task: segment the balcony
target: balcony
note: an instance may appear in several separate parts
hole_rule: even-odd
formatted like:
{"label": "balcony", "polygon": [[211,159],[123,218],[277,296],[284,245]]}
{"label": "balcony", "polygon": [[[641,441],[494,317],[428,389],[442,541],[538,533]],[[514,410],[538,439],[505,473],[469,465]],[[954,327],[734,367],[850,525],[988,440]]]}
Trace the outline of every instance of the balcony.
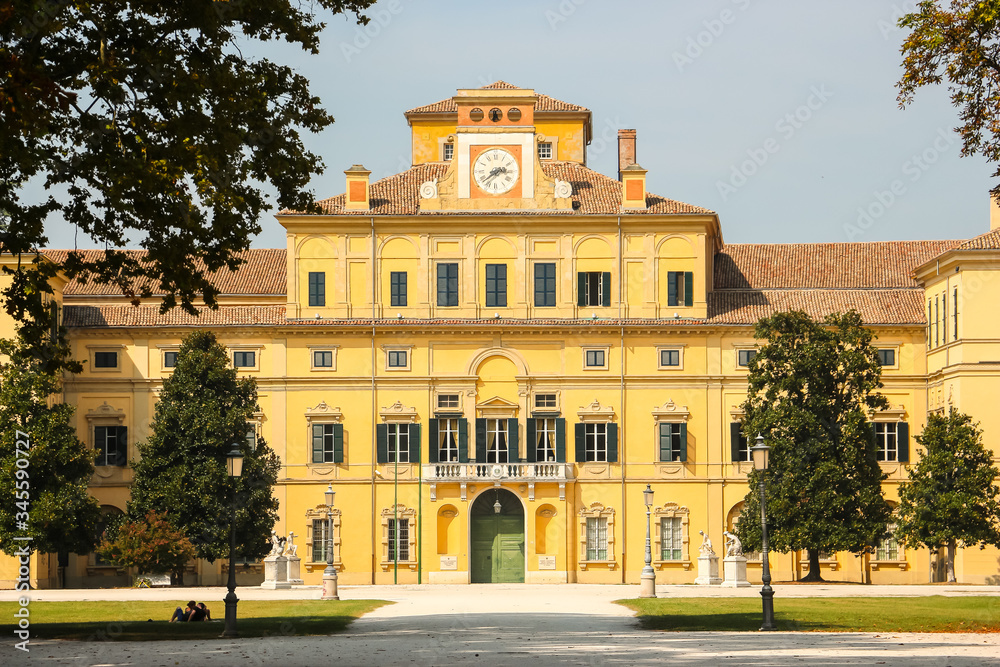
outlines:
{"label": "balcony", "polygon": [[560,499],[565,500],[565,482],[572,479],[569,463],[541,462],[539,463],[442,463],[423,465],[423,478],[430,483],[431,501],[436,500],[436,484],[453,482],[460,485],[462,500],[466,500],[466,485],[470,482],[478,482],[499,484],[513,481],[527,483],[530,500],[534,500],[534,485],[538,482],[553,482],[559,484]]}

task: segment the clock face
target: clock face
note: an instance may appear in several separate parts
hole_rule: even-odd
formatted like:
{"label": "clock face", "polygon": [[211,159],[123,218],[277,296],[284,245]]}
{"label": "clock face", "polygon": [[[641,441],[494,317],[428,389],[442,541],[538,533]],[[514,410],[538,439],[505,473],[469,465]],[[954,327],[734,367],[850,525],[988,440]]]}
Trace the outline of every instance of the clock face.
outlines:
{"label": "clock face", "polygon": [[517,182],[519,175],[519,167],[515,157],[508,151],[498,148],[493,148],[485,151],[478,156],[473,166],[473,172],[476,184],[484,191],[491,194],[503,194],[512,189]]}

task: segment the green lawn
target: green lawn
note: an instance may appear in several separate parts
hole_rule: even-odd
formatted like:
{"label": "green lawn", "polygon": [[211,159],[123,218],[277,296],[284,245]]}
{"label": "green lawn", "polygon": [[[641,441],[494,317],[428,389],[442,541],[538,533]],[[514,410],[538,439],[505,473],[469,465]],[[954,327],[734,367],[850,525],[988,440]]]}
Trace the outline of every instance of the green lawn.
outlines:
{"label": "green lawn", "polygon": [[[871,632],[1000,632],[1000,597],[958,597],[929,596],[923,597],[873,598],[774,598],[776,629],[788,631]],[[644,628],[671,631],[759,631],[762,617],[762,604],[760,598],[621,599],[618,603],[636,611]]]}
{"label": "green lawn", "polygon": [[[184,607],[189,598],[172,602],[124,601],[51,602],[39,601],[29,603],[31,639],[122,640],[156,640],[217,638],[224,628],[225,607],[222,601],[209,603],[214,621],[198,623],[168,623],[175,607]],[[291,601],[261,601],[245,600],[238,603],[238,632],[243,637],[322,635],[343,631],[351,621],[389,602],[374,600],[327,601],[317,600]],[[0,617],[10,620],[19,606],[17,602],[0,602]],[[13,629],[5,621],[4,635],[13,636]]]}

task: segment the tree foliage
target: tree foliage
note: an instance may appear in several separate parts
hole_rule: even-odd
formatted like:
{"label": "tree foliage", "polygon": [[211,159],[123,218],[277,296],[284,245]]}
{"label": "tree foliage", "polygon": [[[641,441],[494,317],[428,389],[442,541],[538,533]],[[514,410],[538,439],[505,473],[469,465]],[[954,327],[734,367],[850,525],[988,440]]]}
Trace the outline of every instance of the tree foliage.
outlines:
{"label": "tree foliage", "polygon": [[[98,502],[87,491],[94,469],[94,453],[78,440],[73,422],[74,406],[50,399],[60,391],[59,376],[45,368],[45,364],[26,351],[22,338],[0,341],[0,354],[8,356],[0,365],[0,457],[0,530],[0,549],[11,555],[24,546],[43,553],[73,552],[82,554],[90,552],[95,542],[95,530],[100,514]],[[18,440],[29,443],[26,467],[18,467],[17,460],[24,457],[25,449],[18,446]],[[31,542],[15,541],[17,536],[31,536]]]}
{"label": "tree foliage", "polygon": [[[914,11],[900,18],[899,26],[912,30],[902,45],[903,75],[897,83],[899,104],[902,108],[912,103],[919,88],[947,81],[951,102],[958,108],[961,125],[956,129],[963,141],[962,155],[981,154],[999,166],[993,175],[1000,176],[1000,105],[996,102],[1000,91],[1000,0],[921,0]],[[1000,199],[1000,183],[991,190],[994,198]]]}
{"label": "tree foliage", "polygon": [[[767,485],[767,511],[770,547],[779,551],[806,549],[810,551],[810,578],[818,577],[818,554],[819,550],[845,550],[859,553],[883,535],[890,511],[880,489],[884,476],[878,463],[875,437],[868,421],[871,413],[887,404],[879,392],[881,371],[876,349],[871,346],[872,333],[864,327],[856,310],[843,314],[830,315],[820,324],[801,311],[778,313],[757,323],[754,336],[763,343],[749,365],[748,396],[744,404],[743,431],[751,440],[760,433],[771,448]],[[758,472],[752,471],[743,513],[749,520],[739,522],[738,533],[745,546],[757,550],[761,545],[760,512]]]}
{"label": "tree foliage", "polygon": [[[255,560],[267,554],[270,532],[277,519],[278,502],[273,493],[279,466],[277,457],[264,440],[258,437],[252,449],[246,438],[250,422],[258,408],[255,381],[251,378],[239,378],[224,349],[211,332],[197,331],[187,337],[181,346],[173,373],[165,381],[155,410],[149,440],[139,444],[140,460],[133,463],[135,473],[128,513],[130,520],[139,522],[150,512],[166,513],[169,519],[194,545],[197,556],[211,561],[229,555],[230,515],[235,500],[238,554]],[[227,473],[226,456],[234,442],[239,444],[244,457],[242,477],[234,484]]]}
{"label": "tree foliage", "polygon": [[[23,257],[46,245],[45,220],[58,217],[110,251],[94,260],[73,252],[61,266],[68,276],[114,284],[137,301],[157,289],[165,291],[164,310],[179,302],[191,313],[198,293],[212,306],[217,292],[193,259],[200,259],[209,272],[238,265],[235,253],[248,248],[261,213],[272,206],[308,210],[313,198],[305,189],[312,175],[322,172],[322,160],[304,147],[302,134],[321,131],[333,122],[303,76],[284,64],[244,56],[244,50],[261,42],[284,41],[317,55],[324,16],[352,12],[362,24],[368,21],[362,14],[375,0],[315,0],[309,4],[280,0],[155,0],[144,2],[41,0],[13,0],[0,7],[0,252]],[[32,306],[29,296],[14,286],[5,291],[6,308],[13,315]],[[43,181],[47,194],[38,201],[27,198],[24,184]],[[145,256],[119,251],[131,239],[147,250]]]}
{"label": "tree foliage", "polygon": [[991,454],[983,445],[981,432],[968,415],[956,412],[946,416],[930,413],[923,433],[915,439],[926,449],[919,461],[908,471],[909,483],[901,485],[896,534],[898,540],[909,546],[924,546],[933,549],[948,544],[947,568],[949,581],[954,581],[954,550],[956,545],[971,546],[1000,545],[1000,489],[995,482],[1000,472],[993,463]]}
{"label": "tree foliage", "polygon": [[196,551],[190,540],[180,531],[171,524],[167,514],[150,511],[140,519],[126,520],[114,530],[114,534],[106,537],[99,546],[97,550],[101,557],[121,568],[134,567],[138,569],[139,574],[176,574],[182,572],[187,563],[195,556]]}

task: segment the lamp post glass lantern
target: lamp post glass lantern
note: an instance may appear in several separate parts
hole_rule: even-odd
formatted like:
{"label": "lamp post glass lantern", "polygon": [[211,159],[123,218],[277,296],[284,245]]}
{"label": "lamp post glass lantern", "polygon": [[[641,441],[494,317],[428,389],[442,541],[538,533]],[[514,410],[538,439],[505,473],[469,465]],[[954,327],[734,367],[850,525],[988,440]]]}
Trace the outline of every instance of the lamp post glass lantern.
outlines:
{"label": "lamp post glass lantern", "polygon": [[762,435],[758,434],[755,445],[751,450],[754,468],[758,472],[761,514],[762,540],[762,578],[763,586],[761,592],[763,621],[760,631],[774,630],[773,598],[774,592],[770,584],[771,580],[769,565],[769,551],[766,512],[766,474],[769,467],[769,457],[770,447],[765,444]]}
{"label": "lamp post glass lantern", "polygon": [[339,600],[337,573],[336,569],[333,564],[333,553],[334,543],[332,531],[332,511],[334,503],[335,493],[330,483],[328,488],[324,493],[327,517],[325,548],[327,566],[324,571],[323,580],[323,590],[321,599],[332,600]]}
{"label": "lamp post glass lantern", "polygon": [[238,598],[235,593],[236,583],[236,567],[235,563],[236,541],[236,489],[238,481],[242,474],[243,456],[238,442],[232,442],[230,450],[227,454],[227,471],[232,483],[233,493],[231,506],[230,545],[228,582],[228,593],[225,598],[225,626],[222,637],[237,637],[236,627]]}
{"label": "lamp post glass lantern", "polygon": [[647,484],[647,488],[643,491],[643,501],[646,508],[646,534],[644,558],[644,567],[641,574],[640,581],[640,597],[647,598],[656,597],[655,590],[655,573],[651,564],[652,560],[650,532],[650,514],[654,493],[649,484]]}

